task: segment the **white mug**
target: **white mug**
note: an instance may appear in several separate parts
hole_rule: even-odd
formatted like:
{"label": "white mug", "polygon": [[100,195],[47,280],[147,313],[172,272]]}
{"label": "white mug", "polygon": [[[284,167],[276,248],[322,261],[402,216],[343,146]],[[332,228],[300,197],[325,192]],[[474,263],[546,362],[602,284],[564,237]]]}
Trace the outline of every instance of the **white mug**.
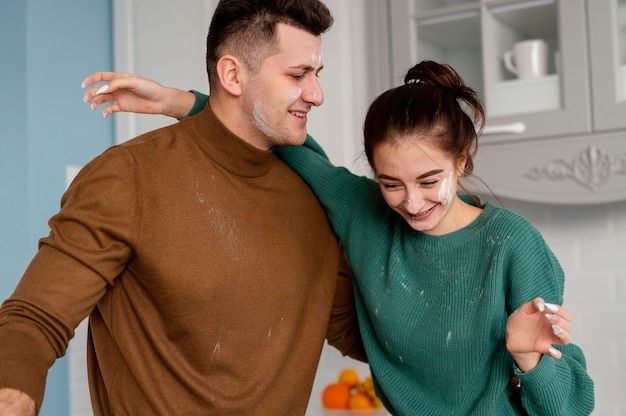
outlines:
{"label": "white mug", "polygon": [[505,67],[520,79],[530,79],[542,77],[546,75],[548,70],[548,45],[544,40],[538,39],[531,39],[515,43],[512,50],[505,52],[503,56]]}

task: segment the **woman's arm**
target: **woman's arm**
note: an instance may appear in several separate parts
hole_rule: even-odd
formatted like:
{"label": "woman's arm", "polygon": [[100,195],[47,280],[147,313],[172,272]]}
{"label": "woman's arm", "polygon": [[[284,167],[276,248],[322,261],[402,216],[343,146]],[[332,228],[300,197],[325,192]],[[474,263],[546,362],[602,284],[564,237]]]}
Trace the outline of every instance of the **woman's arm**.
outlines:
{"label": "woman's arm", "polygon": [[[587,372],[584,354],[578,346],[570,344],[571,314],[562,305],[564,285],[564,273],[558,261],[538,231],[522,217],[511,215],[508,219],[510,234],[515,236],[507,250],[509,254],[506,273],[509,284],[507,303],[509,308],[517,308],[509,317],[506,328],[507,348],[517,363],[515,374],[521,381],[521,395],[522,405],[529,415],[590,415],[594,407],[594,383]],[[533,298],[542,296],[541,303],[535,301],[518,306],[525,299]],[[543,355],[535,354],[540,351]]]}
{"label": "woman's arm", "polygon": [[[374,182],[364,177],[359,177],[343,167],[337,167],[332,164],[321,147],[311,136],[308,136],[303,146],[281,146],[274,149],[275,153],[307,182],[323,206],[331,224],[339,238],[346,246],[350,246],[349,225],[360,215],[367,215],[366,211],[373,207],[371,187]],[[372,216],[381,214],[372,211]]]}
{"label": "woman's arm", "polygon": [[[209,96],[194,91],[190,92],[164,86],[156,82],[134,74],[119,72],[97,72],[87,77],[83,82],[82,87],[92,87],[84,94],[84,100],[89,103],[93,110],[104,103],[111,103],[102,110],[102,115],[106,117],[115,112],[129,112],[167,115],[179,119],[196,114],[208,103]],[[348,195],[343,188],[351,186],[344,182],[358,178],[345,169],[333,166],[322,148],[309,136],[304,146],[279,148],[275,152],[289,164],[311,186],[326,208],[331,222],[336,227],[342,215],[339,208],[345,206],[344,198]],[[93,85],[100,82],[106,82],[101,85]]]}
{"label": "woman's arm", "polygon": [[[105,118],[115,112],[129,112],[151,114],[160,114],[180,119],[198,112],[206,105],[208,97],[201,93],[186,91],[175,88],[166,87],[156,82],[134,74],[119,72],[97,72],[86,77],[82,84],[83,88],[94,86],[84,93],[84,101],[89,102],[92,110],[105,103],[113,103],[103,108],[102,113]],[[105,82],[105,84],[94,85],[100,82]]]}

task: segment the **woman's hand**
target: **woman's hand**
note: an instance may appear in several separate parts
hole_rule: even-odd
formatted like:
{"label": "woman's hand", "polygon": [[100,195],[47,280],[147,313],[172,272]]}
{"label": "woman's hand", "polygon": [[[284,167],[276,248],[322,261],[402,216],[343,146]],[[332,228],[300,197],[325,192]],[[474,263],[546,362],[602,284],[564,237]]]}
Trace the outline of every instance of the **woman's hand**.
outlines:
{"label": "woman's hand", "polygon": [[103,108],[102,113],[105,118],[115,112],[129,112],[151,114],[160,114],[180,119],[186,116],[194,104],[195,98],[193,93],[174,88],[166,87],[156,82],[135,74],[120,72],[98,72],[88,76],[82,83],[82,88],[89,87],[100,82],[105,82],[105,84],[95,85],[84,93],[84,101],[89,102],[92,110],[105,103],[113,103]]}
{"label": "woman's hand", "polygon": [[552,344],[560,344],[564,345],[570,343],[570,337],[572,314],[566,309],[561,306],[545,303],[540,297],[524,304],[509,316],[506,327],[506,343],[507,349],[512,355],[521,371],[527,372],[535,368],[541,358],[541,354],[548,354],[556,359],[561,359],[561,352],[554,348]]}

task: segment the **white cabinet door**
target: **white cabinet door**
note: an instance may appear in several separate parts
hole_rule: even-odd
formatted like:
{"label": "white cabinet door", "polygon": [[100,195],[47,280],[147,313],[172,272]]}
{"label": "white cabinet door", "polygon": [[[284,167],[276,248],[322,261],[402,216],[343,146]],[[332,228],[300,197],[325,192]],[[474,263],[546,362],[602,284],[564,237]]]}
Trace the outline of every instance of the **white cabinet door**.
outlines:
{"label": "white cabinet door", "polygon": [[[594,123],[596,131],[609,131],[615,129],[624,129],[626,125],[626,66],[626,0],[593,0],[593,7],[589,3],[588,12],[591,69]],[[623,147],[626,149],[626,139]]]}

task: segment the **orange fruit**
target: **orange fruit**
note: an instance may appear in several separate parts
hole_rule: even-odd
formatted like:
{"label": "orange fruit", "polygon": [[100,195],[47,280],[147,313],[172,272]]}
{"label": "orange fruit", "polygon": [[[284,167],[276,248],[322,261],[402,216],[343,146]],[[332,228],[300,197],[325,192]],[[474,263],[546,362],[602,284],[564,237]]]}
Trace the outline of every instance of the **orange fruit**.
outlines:
{"label": "orange fruit", "polygon": [[354,410],[358,410],[373,409],[375,408],[374,404],[368,395],[361,393],[356,392],[352,395],[349,400],[349,409]]}
{"label": "orange fruit", "polygon": [[341,371],[339,375],[338,381],[343,384],[344,384],[350,388],[356,387],[359,383],[360,378],[358,372],[353,369],[349,368]]}
{"label": "orange fruit", "polygon": [[383,408],[384,406],[382,402],[378,397],[374,396],[372,399],[374,406],[374,407],[379,408]]}
{"label": "orange fruit", "polygon": [[374,391],[373,380],[371,376],[367,376],[369,377],[366,377],[362,384],[362,388],[366,391],[370,391],[372,392]]}
{"label": "orange fruit", "polygon": [[338,382],[329,384],[325,387],[322,393],[322,403],[325,408],[332,409],[348,409],[349,402],[351,394],[350,388],[346,385]]}

